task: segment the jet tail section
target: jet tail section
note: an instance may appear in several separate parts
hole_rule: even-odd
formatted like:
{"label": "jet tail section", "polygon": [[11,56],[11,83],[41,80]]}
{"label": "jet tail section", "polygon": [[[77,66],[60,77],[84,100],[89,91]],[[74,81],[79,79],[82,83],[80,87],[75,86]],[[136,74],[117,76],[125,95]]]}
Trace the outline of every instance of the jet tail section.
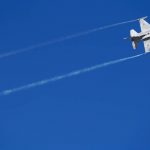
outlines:
{"label": "jet tail section", "polygon": [[138,37],[138,33],[134,30],[133,29],[130,31],[130,35],[132,42],[133,49],[136,49],[138,46],[139,41],[140,41]]}
{"label": "jet tail section", "polygon": [[138,46],[138,42],[136,41],[132,41],[133,50],[134,48],[135,50]]}

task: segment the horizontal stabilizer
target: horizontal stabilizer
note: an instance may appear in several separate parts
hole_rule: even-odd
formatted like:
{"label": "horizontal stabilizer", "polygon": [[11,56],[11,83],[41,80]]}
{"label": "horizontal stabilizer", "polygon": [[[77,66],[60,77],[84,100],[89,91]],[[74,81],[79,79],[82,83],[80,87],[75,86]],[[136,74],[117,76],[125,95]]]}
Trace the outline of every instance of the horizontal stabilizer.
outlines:
{"label": "horizontal stabilizer", "polygon": [[138,34],[133,28],[130,32],[130,35],[132,42],[133,49],[136,49],[140,40],[139,41]]}
{"label": "horizontal stabilizer", "polygon": [[133,28],[130,32],[131,39],[132,38],[138,36],[138,34]]}

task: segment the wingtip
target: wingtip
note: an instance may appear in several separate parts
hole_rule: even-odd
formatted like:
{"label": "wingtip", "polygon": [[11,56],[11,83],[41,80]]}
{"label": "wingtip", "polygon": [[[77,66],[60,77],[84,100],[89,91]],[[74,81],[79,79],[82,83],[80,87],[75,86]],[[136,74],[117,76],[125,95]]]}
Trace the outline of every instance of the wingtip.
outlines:
{"label": "wingtip", "polygon": [[147,16],[139,18],[137,20],[145,19],[149,17]]}

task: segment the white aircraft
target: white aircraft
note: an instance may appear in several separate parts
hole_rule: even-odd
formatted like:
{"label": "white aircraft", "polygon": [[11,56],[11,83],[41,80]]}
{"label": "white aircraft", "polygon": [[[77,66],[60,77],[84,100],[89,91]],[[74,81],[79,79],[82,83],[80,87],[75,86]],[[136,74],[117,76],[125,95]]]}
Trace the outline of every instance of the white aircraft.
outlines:
{"label": "white aircraft", "polygon": [[150,24],[144,20],[148,17],[144,17],[139,19],[138,19],[140,24],[141,30],[140,34],[139,32],[138,34],[134,29],[130,30],[130,38],[132,42],[133,49],[136,49],[138,45],[139,42],[142,41],[144,42],[145,53],[146,53],[150,52]]}

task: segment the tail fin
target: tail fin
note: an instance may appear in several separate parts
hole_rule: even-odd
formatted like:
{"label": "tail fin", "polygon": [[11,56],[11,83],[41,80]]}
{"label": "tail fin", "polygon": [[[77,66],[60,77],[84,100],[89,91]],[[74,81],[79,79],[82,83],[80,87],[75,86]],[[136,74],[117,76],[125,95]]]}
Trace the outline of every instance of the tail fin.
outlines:
{"label": "tail fin", "polygon": [[140,40],[138,38],[138,33],[134,30],[133,29],[130,31],[130,35],[132,42],[133,49],[136,49]]}
{"label": "tail fin", "polygon": [[138,46],[138,41],[132,41],[133,50],[134,48],[135,50]]}

